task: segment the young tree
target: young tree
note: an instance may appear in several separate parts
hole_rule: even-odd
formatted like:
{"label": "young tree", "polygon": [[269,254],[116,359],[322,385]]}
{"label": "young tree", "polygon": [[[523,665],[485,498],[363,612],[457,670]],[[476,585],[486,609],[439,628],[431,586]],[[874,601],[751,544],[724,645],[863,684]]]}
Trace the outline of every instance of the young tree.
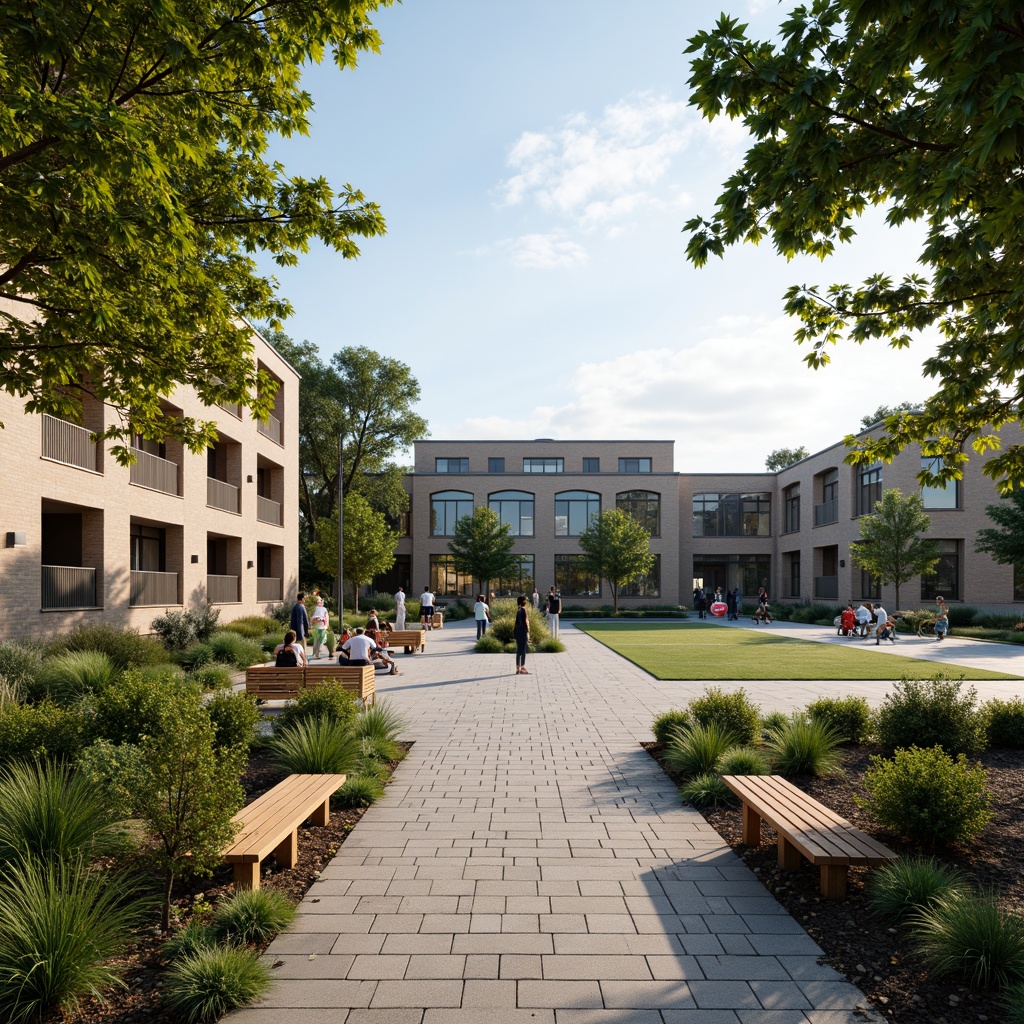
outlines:
{"label": "young tree", "polygon": [[895,584],[896,607],[900,608],[900,586],[914,577],[928,572],[938,560],[938,545],[936,541],[923,538],[919,535],[930,527],[931,521],[924,509],[921,497],[917,494],[903,495],[898,488],[883,491],[881,500],[875,503],[875,512],[860,518],[860,540],[851,545],[851,559],[885,584]]}
{"label": "young tree", "polygon": [[312,98],[300,85],[302,67],[329,52],[340,69],[354,67],[359,53],[378,51],[380,40],[366,16],[392,0],[340,0],[328,4],[273,0],[262,3],[153,4],[129,0],[44,0],[35,4],[0,4],[0,97],[0,300],[0,375],[5,391],[25,398],[30,411],[70,415],[81,385],[119,413],[120,421],[103,435],[120,442],[114,453],[126,460],[133,432],[152,438],[175,433],[197,451],[208,445],[211,424],[165,415],[159,401],[179,384],[191,385],[208,404],[241,403],[260,416],[270,411],[273,393],[269,378],[255,371],[248,318],[277,323],[291,311],[270,275],[258,272],[252,253],[263,250],[282,266],[293,265],[315,239],[347,258],[358,256],[357,238],[383,234],[385,224],[377,206],[347,184],[336,192],[323,177],[292,177],[266,153],[269,139],[308,133]]}
{"label": "young tree", "polygon": [[[999,0],[981,5],[948,0],[935,4],[887,4],[861,0],[813,0],[789,13],[775,41],[754,41],[736,20],[723,14],[715,27],[690,39],[692,102],[709,120],[721,114],[741,119],[754,137],[741,168],[726,181],[713,215],[689,220],[688,258],[698,267],[736,242],[769,239],[783,257],[811,254],[824,258],[854,237],[856,220],[868,207],[884,205],[889,226],[921,221],[928,229],[916,264],[899,282],[880,272],[860,284],[798,285],[786,292],[785,309],[802,322],[795,338],[812,346],[805,362],[816,369],[829,361],[828,347],[845,335],[856,342],[883,337],[895,348],[907,347],[916,333],[932,328],[942,337],[937,354],[924,362],[924,371],[937,385],[918,416],[901,413],[885,418],[885,435],[863,442],[848,436],[851,462],[888,461],[914,441],[922,444],[925,455],[942,456],[942,479],[960,478],[968,444],[980,453],[1000,447],[991,426],[1020,421],[1024,403],[1024,239],[1019,227],[1024,214],[1024,107],[1011,96],[1024,66],[1024,15],[1019,4]],[[1003,483],[1024,483],[1024,448],[1015,445],[986,462],[984,473]]]}
{"label": "young tree", "polygon": [[772,451],[766,459],[765,464],[767,471],[776,472],[789,466],[808,456],[807,447],[801,446],[793,449],[785,448]]}
{"label": "young tree", "polygon": [[1003,496],[999,504],[986,506],[986,514],[999,528],[988,527],[978,531],[975,544],[976,551],[990,554],[997,563],[1024,567],[1024,491],[1017,489]]}
{"label": "young tree", "polygon": [[519,573],[519,562],[513,552],[515,541],[510,534],[510,524],[501,522],[497,513],[485,506],[477,506],[471,516],[464,516],[455,524],[453,540],[447,544],[453,556],[456,570],[470,575],[478,582],[483,593],[488,595],[491,581],[510,577]]}
{"label": "young tree", "polygon": [[[373,509],[361,494],[350,492],[344,499],[343,554],[345,579],[353,587],[354,610],[358,611],[359,588],[372,582],[374,577],[389,570],[395,562],[395,549],[399,535],[389,528],[385,516]],[[317,565],[322,572],[336,576],[338,571],[338,517],[336,508],[331,516],[320,521],[320,531],[312,546]]]}
{"label": "young tree", "polygon": [[618,590],[621,585],[628,583],[650,570],[656,558],[649,550],[650,534],[622,509],[607,509],[585,529],[578,539],[582,553],[581,566],[584,570],[608,581],[612,593],[614,610],[618,613]]}

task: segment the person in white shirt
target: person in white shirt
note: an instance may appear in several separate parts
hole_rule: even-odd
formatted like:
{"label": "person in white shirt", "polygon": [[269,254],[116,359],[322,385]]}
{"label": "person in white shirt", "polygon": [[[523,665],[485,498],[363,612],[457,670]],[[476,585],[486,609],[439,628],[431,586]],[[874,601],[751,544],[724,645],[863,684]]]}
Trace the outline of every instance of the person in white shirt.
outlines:
{"label": "person in white shirt", "polygon": [[285,633],[284,642],[276,646],[273,652],[275,659],[275,666],[280,667],[302,667],[307,665],[305,646],[297,638],[296,634],[292,629]]}
{"label": "person in white shirt", "polygon": [[318,596],[316,606],[311,616],[311,623],[313,635],[313,641],[312,658],[317,659],[320,655],[320,649],[325,643],[329,625],[329,614],[322,597]]}
{"label": "person in white shirt", "polygon": [[871,611],[863,602],[857,609],[855,615],[861,638],[865,638],[871,621]]}
{"label": "person in white shirt", "polygon": [[406,616],[405,595],[403,587],[399,587],[395,595],[396,608],[395,623],[395,629],[400,630],[404,630],[406,626]]}
{"label": "person in white shirt", "polygon": [[895,643],[894,627],[894,622],[890,620],[886,611],[881,605],[876,605],[874,610],[877,616],[876,629],[876,645],[878,645],[882,639],[888,639],[890,642]]}
{"label": "person in white shirt", "polygon": [[371,638],[366,636],[363,627],[358,627],[355,632],[342,646],[341,650],[348,654],[348,665],[372,665],[372,655],[377,652],[377,647]]}
{"label": "person in white shirt", "polygon": [[485,601],[484,595],[480,593],[474,606],[474,611],[477,633],[477,641],[486,634],[487,626],[490,619],[489,607]]}
{"label": "person in white shirt", "polygon": [[421,610],[421,623],[428,630],[432,629],[432,622],[434,610],[434,595],[430,592],[429,587],[425,586],[423,592],[420,596]]}

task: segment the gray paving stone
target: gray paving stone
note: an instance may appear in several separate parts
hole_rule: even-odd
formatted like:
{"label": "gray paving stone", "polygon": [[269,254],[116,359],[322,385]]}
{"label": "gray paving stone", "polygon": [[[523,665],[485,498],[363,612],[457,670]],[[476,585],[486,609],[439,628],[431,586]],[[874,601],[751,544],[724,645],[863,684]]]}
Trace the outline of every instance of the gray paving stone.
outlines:
{"label": "gray paving stone", "polygon": [[517,1002],[519,1007],[582,1008],[599,1008],[604,1006],[600,987],[598,981],[552,981],[522,980],[517,983],[518,987]]}
{"label": "gray paving stone", "polygon": [[750,986],[764,1008],[781,1010],[788,1009],[802,1010],[811,1008],[811,1004],[797,983],[774,980],[763,980],[755,979],[749,981]]}
{"label": "gray paving stone", "polygon": [[670,980],[666,981],[650,981],[605,981],[600,984],[605,1006],[611,1008],[663,1009],[678,1008],[697,1008],[690,989],[691,982]]}
{"label": "gray paving stone", "polygon": [[407,1007],[460,1007],[464,982],[460,980],[452,980],[380,981],[377,985],[370,1006],[374,1008]]}
{"label": "gray paving stone", "polygon": [[743,981],[733,980],[694,980],[690,985],[696,1005],[701,1008],[727,1008],[731,1009],[750,1008],[760,1008],[762,1005],[757,998],[750,985]]}

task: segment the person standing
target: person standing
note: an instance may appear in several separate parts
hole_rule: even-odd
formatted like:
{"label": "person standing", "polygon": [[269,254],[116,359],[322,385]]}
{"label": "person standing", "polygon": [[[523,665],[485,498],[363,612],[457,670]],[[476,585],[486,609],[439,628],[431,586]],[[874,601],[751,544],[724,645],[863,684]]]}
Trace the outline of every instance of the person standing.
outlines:
{"label": "person standing", "polygon": [[705,619],[706,603],[706,595],[704,589],[700,586],[696,586],[693,592],[693,607],[698,613],[698,619]]}
{"label": "person standing", "polygon": [[535,609],[539,609],[540,595],[535,585],[532,595],[532,607]]}
{"label": "person standing", "polygon": [[329,624],[329,614],[322,597],[317,596],[316,603],[311,619],[313,643],[312,655],[313,659],[319,658],[321,646],[325,645]]}
{"label": "person standing", "polygon": [[290,619],[290,629],[296,633],[296,642],[304,648],[306,637],[310,636],[311,630],[310,621],[304,603],[305,592],[298,592],[295,604],[292,609]]}
{"label": "person standing", "polygon": [[404,589],[400,586],[395,595],[396,608],[395,623],[396,630],[404,630],[406,627],[406,615],[405,596]]}
{"label": "person standing", "polygon": [[520,595],[517,601],[517,608],[514,629],[514,636],[516,644],[516,674],[529,674],[525,666],[525,662],[530,636],[530,630],[529,613],[527,607],[527,599],[526,595]]}
{"label": "person standing", "polygon": [[489,607],[484,599],[484,595],[480,593],[474,606],[474,612],[477,632],[476,637],[478,640],[486,634],[487,626],[490,619]]}
{"label": "person standing", "polygon": [[434,611],[434,595],[425,584],[423,592],[420,596],[421,614],[421,624],[428,630],[432,630],[432,623]]}
{"label": "person standing", "polygon": [[734,610],[733,617],[738,622],[742,608],[742,594],[739,586],[737,585],[733,591],[734,605]]}
{"label": "person standing", "polygon": [[553,585],[549,590],[546,603],[547,624],[552,637],[558,637],[559,633],[559,618],[562,608],[560,597],[556,591]]}
{"label": "person standing", "polygon": [[727,621],[730,621],[734,619],[736,606],[734,591],[727,591],[725,595],[725,601],[727,608]]}

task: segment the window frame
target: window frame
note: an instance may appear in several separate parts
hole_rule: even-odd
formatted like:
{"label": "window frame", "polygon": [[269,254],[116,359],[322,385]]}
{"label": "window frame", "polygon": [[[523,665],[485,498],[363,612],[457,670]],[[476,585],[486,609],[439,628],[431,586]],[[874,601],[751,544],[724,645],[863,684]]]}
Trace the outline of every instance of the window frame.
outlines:
{"label": "window frame", "polygon": [[[573,568],[584,556],[577,553],[555,553],[554,558],[554,578],[556,590],[562,597],[577,597],[598,598],[602,596],[602,580]],[[570,581],[585,581],[588,589],[573,589]],[[595,590],[593,584],[597,584]]]}
{"label": "window frame", "polygon": [[[523,457],[523,473],[559,474],[564,473],[564,457]],[[539,468],[536,464],[540,464]]]}
{"label": "window frame", "polygon": [[[923,506],[928,511],[954,511],[961,508],[961,497],[960,480],[953,480],[943,486],[921,485],[920,494]],[[927,456],[921,455],[921,469],[936,472],[941,469],[944,461],[941,456]],[[939,495],[946,496],[952,485],[952,504],[948,504],[948,497],[945,503],[939,504],[932,504],[929,499]]]}
{"label": "window frame", "polygon": [[[432,493],[430,497],[429,510],[429,537],[449,537],[454,536],[454,528],[458,521],[466,515],[472,515],[475,505],[475,498],[472,493],[458,490],[447,490]],[[450,532],[438,532],[435,505],[439,500],[447,504],[455,504],[456,508],[454,518],[451,523]],[[468,503],[469,507],[468,512],[458,512],[458,505]],[[448,527],[448,511],[445,510],[445,526]]]}
{"label": "window frame", "polygon": [[[652,459],[649,457],[618,457],[618,474],[650,474],[652,471]],[[632,464],[636,464],[637,468],[630,468]]]}
{"label": "window frame", "polygon": [[[632,489],[626,491],[618,492],[615,496],[615,507],[624,511],[646,530],[652,538],[661,536],[661,493],[642,489]],[[645,502],[648,507],[643,515],[637,515],[631,506],[639,502]],[[646,519],[650,516],[650,507],[653,503],[654,530],[649,530]]]}
{"label": "window frame", "polygon": [[[555,493],[554,498],[554,536],[559,537],[577,537],[599,517],[601,512],[601,495],[597,492],[576,489]],[[579,505],[585,503],[587,507],[583,512],[586,523],[580,529],[578,518],[581,510],[567,507],[564,513],[565,523],[564,530],[559,527],[559,520],[562,516],[559,505]]]}
{"label": "window frame", "polygon": [[[469,464],[469,457],[463,457],[451,458],[449,457],[435,457],[435,473],[442,475],[463,475],[470,473]],[[453,463],[459,464],[460,468],[451,468]],[[441,468],[443,463],[446,468]]]}
{"label": "window frame", "polygon": [[488,473],[499,474],[505,474],[505,457],[488,457]]}
{"label": "window frame", "polygon": [[[510,536],[519,537],[532,537],[536,535],[536,498],[534,493],[512,489],[492,492],[488,496],[488,508],[497,513],[502,523],[508,523],[510,527]],[[496,500],[499,505],[516,504],[520,506],[517,517],[518,523],[514,525],[512,519],[505,518],[502,509],[493,507]],[[523,504],[530,504],[530,511],[528,516],[524,516],[522,509]],[[529,522],[529,531],[523,529],[523,521],[528,518]]]}

